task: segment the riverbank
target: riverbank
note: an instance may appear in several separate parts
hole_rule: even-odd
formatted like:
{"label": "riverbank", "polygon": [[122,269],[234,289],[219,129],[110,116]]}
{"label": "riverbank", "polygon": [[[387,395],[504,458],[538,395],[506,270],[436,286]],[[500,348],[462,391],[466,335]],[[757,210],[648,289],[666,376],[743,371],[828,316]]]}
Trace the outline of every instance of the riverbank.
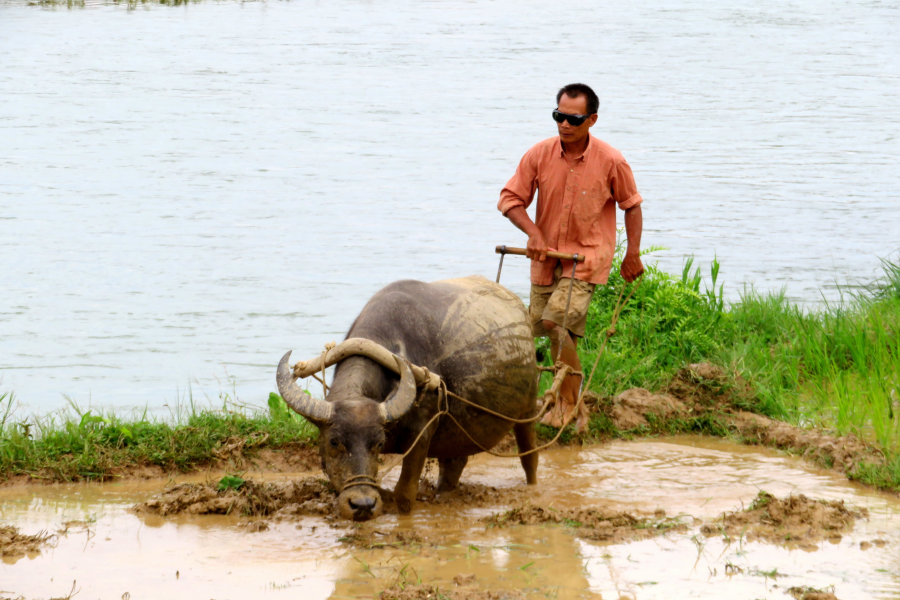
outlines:
{"label": "riverbank", "polygon": [[[590,390],[608,401],[631,387],[666,391],[686,364],[710,362],[723,372],[714,385],[731,410],[742,410],[838,437],[853,436],[877,449],[884,457],[879,463],[862,462],[846,474],[852,478],[883,489],[900,490],[900,276],[900,264],[883,260],[883,277],[869,285],[845,293],[844,302],[807,310],[787,302],[784,293],[762,295],[746,289],[740,301],[726,306],[718,280],[719,264],[713,261],[707,281],[688,260],[679,279],[650,266],[625,308],[600,360]],[[591,307],[587,334],[580,349],[583,364],[588,371],[604,338],[623,283],[615,261],[609,285],[598,289]],[[719,421],[676,421],[679,430],[722,435]],[[593,431],[616,435],[599,419],[590,424]],[[673,423],[664,423],[654,429],[671,430]]]}
{"label": "riverbank", "polygon": [[[589,399],[593,418],[584,437],[565,431],[560,441],[567,443],[686,433],[699,433],[764,444],[807,456],[823,467],[836,468],[851,478],[882,489],[900,491],[900,391],[900,266],[886,262],[884,278],[838,305],[807,312],[787,302],[782,294],[764,296],[748,291],[739,303],[726,306],[714,262],[707,285],[689,261],[679,279],[651,266],[627,305],[600,361]],[[316,427],[288,411],[278,396],[272,393],[266,410],[248,409],[223,398],[221,408],[177,407],[170,420],[81,410],[74,404],[66,411],[42,417],[16,415],[13,394],[0,395],[0,480],[7,482],[104,480],[206,470],[242,470],[250,464],[277,470],[316,463]],[[609,286],[599,289],[592,304],[587,335],[580,348],[586,370],[593,364],[623,282],[615,264]],[[659,402],[648,407],[634,402],[634,388],[651,390],[681,408],[659,410]],[[556,430],[539,425],[540,437],[551,438]],[[750,414],[767,420],[754,422]],[[780,422],[793,427],[778,429]]]}

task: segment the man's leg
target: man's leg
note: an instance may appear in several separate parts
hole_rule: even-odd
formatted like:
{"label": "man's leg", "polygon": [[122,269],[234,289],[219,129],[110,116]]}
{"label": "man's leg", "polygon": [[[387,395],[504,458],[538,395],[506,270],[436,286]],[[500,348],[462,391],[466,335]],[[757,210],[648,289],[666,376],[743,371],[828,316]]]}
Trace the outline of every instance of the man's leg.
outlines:
{"label": "man's leg", "polygon": [[[543,320],[543,326],[548,333],[551,343],[552,358],[555,362],[558,355],[560,361],[577,371],[581,371],[581,364],[577,352],[577,340],[567,331],[552,321]],[[541,421],[555,427],[560,427],[573,410],[577,401],[581,385],[581,375],[570,375],[561,384],[559,402],[549,414],[549,418]],[[579,419],[578,427],[579,431],[583,430],[582,415],[579,414]],[[560,354],[560,344],[563,346]]]}

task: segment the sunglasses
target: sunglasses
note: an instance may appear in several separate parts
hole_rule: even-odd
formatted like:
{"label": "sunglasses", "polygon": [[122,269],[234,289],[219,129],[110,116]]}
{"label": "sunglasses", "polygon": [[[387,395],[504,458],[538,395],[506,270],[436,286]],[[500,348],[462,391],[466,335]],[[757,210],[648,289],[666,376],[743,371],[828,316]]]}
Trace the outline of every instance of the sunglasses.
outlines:
{"label": "sunglasses", "polygon": [[567,120],[571,126],[577,127],[582,125],[591,115],[574,115],[563,113],[558,110],[554,110],[552,114],[553,119],[558,123],[562,123]]}

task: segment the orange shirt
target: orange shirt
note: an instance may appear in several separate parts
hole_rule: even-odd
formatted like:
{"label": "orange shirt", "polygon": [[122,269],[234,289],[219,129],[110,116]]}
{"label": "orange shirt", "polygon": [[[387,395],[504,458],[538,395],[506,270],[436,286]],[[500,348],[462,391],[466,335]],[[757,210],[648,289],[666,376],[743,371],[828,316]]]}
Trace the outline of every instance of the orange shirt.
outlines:
{"label": "orange shirt", "polygon": [[[606,284],[616,244],[616,204],[623,210],[639,205],[643,201],[637,190],[631,169],[619,151],[591,135],[584,155],[576,158],[566,157],[558,136],[537,143],[524,155],[514,175],[501,192],[498,208],[504,215],[512,208],[518,206],[529,207],[537,189],[538,197],[535,223],[542,233],[548,246],[562,252],[583,255],[586,259],[576,267],[576,279],[596,284]],[[536,285],[551,285],[556,261],[548,259],[543,263],[532,261],[531,282]],[[572,261],[561,261],[566,276],[571,273]]]}

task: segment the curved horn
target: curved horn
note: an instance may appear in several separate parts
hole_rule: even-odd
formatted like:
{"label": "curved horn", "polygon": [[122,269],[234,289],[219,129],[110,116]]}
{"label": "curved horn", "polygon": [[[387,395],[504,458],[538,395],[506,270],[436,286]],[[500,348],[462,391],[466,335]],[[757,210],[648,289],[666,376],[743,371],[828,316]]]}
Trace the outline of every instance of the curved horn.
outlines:
{"label": "curved horn", "polygon": [[315,422],[324,423],[329,422],[332,416],[333,408],[332,404],[323,400],[317,399],[302,390],[296,383],[289,362],[292,351],[288,351],[280,361],[277,371],[277,386],[280,394],[288,406],[299,414]]}
{"label": "curved horn", "polygon": [[413,404],[416,398],[416,383],[412,371],[408,362],[400,357],[394,355],[401,378],[399,385],[392,395],[387,398],[383,403],[379,405],[379,411],[382,417],[383,422],[387,423],[399,419],[409,411]]}
{"label": "curved horn", "polygon": [[[396,373],[401,374],[395,355],[385,347],[371,340],[362,338],[348,338],[322,355],[307,361],[300,361],[293,368],[293,374],[295,378],[305,378],[337,363],[352,355],[360,355],[371,359],[388,369]],[[424,385],[428,391],[435,389],[440,385],[440,377],[424,368],[414,365],[409,365],[418,385]]]}

